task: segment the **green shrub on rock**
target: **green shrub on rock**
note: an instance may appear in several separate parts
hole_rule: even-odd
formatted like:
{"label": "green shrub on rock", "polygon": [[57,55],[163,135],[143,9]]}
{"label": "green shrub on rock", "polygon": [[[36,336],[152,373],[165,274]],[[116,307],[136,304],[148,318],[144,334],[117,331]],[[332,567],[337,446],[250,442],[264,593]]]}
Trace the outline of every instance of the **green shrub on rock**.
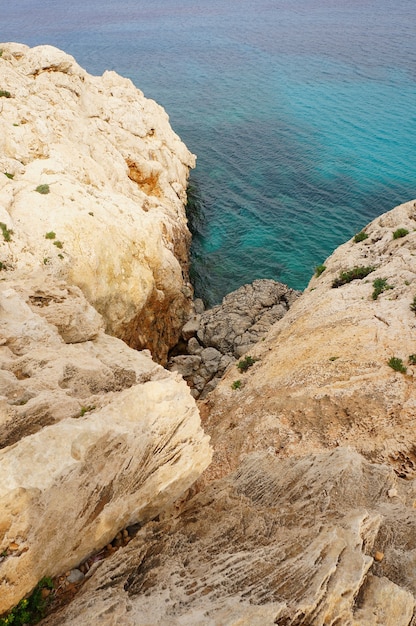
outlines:
{"label": "green shrub on rock", "polygon": [[377,268],[370,266],[366,267],[362,266],[358,266],[348,270],[340,273],[339,277],[334,280],[332,284],[332,288],[337,288],[354,280],[358,279],[362,279],[375,270]]}

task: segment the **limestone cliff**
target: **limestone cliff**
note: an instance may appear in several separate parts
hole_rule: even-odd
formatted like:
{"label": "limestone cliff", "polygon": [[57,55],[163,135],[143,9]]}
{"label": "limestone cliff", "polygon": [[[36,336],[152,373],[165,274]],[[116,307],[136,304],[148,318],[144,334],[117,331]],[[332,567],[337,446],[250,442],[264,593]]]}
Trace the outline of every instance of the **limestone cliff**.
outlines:
{"label": "limestone cliff", "polygon": [[2,275],[12,272],[19,276],[40,267],[48,274],[80,287],[88,300],[104,317],[107,331],[136,348],[149,348],[157,361],[164,362],[170,347],[175,344],[189,311],[192,291],[187,279],[189,235],[184,208],[188,171],[196,161],[171,128],[165,110],[147,98],[128,80],[108,71],[101,77],[91,76],[68,55],[50,46],[40,46],[32,49],[20,44],[1,44],[0,66],[0,221],[13,235],[8,241],[1,241],[0,256]]}
{"label": "limestone cliff", "polygon": [[[44,621],[45,626],[76,626],[80,621],[95,626],[178,625],[317,626],[415,626],[416,574],[416,463],[414,437],[416,417],[415,363],[416,345],[416,205],[412,201],[385,214],[366,227],[364,235],[343,245],[325,262],[325,268],[264,339],[249,351],[255,361],[244,373],[231,366],[215,390],[200,405],[205,429],[212,435],[214,459],[176,516],[155,521],[142,528],[127,548],[106,560],[68,607]],[[238,379],[241,388],[231,384]]]}
{"label": "limestone cliff", "polygon": [[[309,286],[284,317],[250,353],[257,361],[244,375],[233,367],[201,407],[205,428],[212,434],[216,453],[208,475],[215,478],[236,468],[242,455],[255,450],[269,450],[280,458],[333,448],[340,445],[351,445],[371,461],[390,464],[403,477],[414,478],[416,470],[416,450],[413,435],[416,417],[416,367],[411,356],[416,354],[416,317],[412,302],[416,295],[416,204],[410,201],[379,217],[365,228],[366,238],[359,242],[351,240],[338,248],[324,263],[325,269],[319,277],[313,277]],[[333,287],[341,273],[359,267],[372,270],[367,276]],[[407,373],[396,371],[387,364],[392,358],[401,359]],[[381,279],[385,289],[374,299],[374,281]],[[241,388],[234,392],[231,386],[235,379],[241,380]],[[392,236],[400,229],[409,234],[396,238]]]}
{"label": "limestone cliff", "polygon": [[0,282],[0,614],[18,602],[44,575],[53,576],[64,572],[109,543],[119,531],[127,526],[152,519],[186,491],[210,462],[211,454],[208,440],[201,428],[197,408],[185,382],[153,362],[149,353],[134,351],[120,340],[104,334],[102,317],[87,303],[79,288],[47,280],[43,274],[19,281]]}
{"label": "limestone cliff", "polygon": [[202,431],[198,412],[185,381],[153,362],[149,351],[139,352],[127,346],[148,347],[161,363],[176,340],[191,305],[192,288],[186,281],[189,237],[184,210],[186,179],[194,159],[169,126],[167,114],[128,81],[109,71],[102,77],[90,77],[71,57],[48,45],[32,49],[16,44],[3,44],[0,61],[0,614],[16,604],[42,577],[63,573],[110,542],[121,529],[154,518],[189,488],[211,461],[209,439]]}

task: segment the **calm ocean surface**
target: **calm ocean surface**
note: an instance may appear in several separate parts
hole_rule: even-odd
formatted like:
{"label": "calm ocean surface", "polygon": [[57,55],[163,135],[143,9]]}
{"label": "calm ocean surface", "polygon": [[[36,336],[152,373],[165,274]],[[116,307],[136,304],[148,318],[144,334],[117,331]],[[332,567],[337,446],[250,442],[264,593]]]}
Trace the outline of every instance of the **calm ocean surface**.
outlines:
{"label": "calm ocean surface", "polygon": [[172,126],[198,158],[198,166],[191,176],[198,206],[191,220],[194,233],[192,254],[195,291],[211,304],[218,302],[226,293],[258,277],[275,278],[301,290],[307,285],[315,266],[374,217],[400,203],[416,197],[416,3],[412,0],[159,0],[13,0],[1,1],[0,41],[19,41],[30,45],[51,44],[66,50],[93,75],[110,68],[130,78],[146,95],[158,101],[168,111]]}

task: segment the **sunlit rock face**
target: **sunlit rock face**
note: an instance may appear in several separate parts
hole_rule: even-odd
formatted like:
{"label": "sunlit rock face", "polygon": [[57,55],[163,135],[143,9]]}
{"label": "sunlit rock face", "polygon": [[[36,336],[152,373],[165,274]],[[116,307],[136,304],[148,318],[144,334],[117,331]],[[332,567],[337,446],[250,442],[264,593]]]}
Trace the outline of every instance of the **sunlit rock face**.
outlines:
{"label": "sunlit rock face", "polygon": [[66,571],[105,545],[122,529],[132,524],[145,522],[162,512],[187,490],[209,464],[211,457],[209,439],[201,430],[198,410],[185,382],[153,362],[148,352],[136,352],[120,340],[103,333],[103,319],[85,299],[79,288],[40,277],[0,284],[0,614],[15,604],[30,591],[43,576],[53,576]]}
{"label": "sunlit rock face", "polygon": [[1,44],[0,85],[6,96],[1,97],[0,138],[0,220],[13,234],[12,239],[0,248],[2,271],[22,273],[43,265],[49,275],[62,278],[80,287],[90,303],[102,314],[108,332],[123,339],[132,347],[150,349],[155,359],[164,363],[170,347],[175,344],[190,310],[192,290],[188,281],[188,259],[189,233],[184,209],[189,168],[194,166],[195,159],[171,128],[165,110],[147,98],[129,80],[109,71],[96,78],[83,70],[72,57],[50,46],[28,47],[18,44]]}
{"label": "sunlit rock face", "polygon": [[[401,477],[414,478],[416,471],[416,449],[413,435],[416,423],[416,356],[416,315],[413,303],[416,293],[416,205],[410,201],[379,217],[365,228],[366,238],[356,243],[353,239],[338,248],[324,263],[326,268],[319,277],[313,277],[308,287],[286,314],[249,353],[257,361],[243,374],[233,367],[200,407],[204,418],[204,426],[213,437],[215,452],[214,461],[204,478],[208,481],[236,469],[243,454],[267,448],[280,457],[300,455],[344,445],[352,446],[371,461],[390,464]],[[341,274],[358,267],[372,269],[366,276],[335,287]],[[403,237],[392,236],[401,229],[408,232]],[[377,295],[376,287],[381,279],[384,289]],[[402,372],[390,366],[400,363],[406,370]],[[231,389],[236,379],[242,383],[238,390]]]}
{"label": "sunlit rock face", "polygon": [[371,464],[352,449],[340,448],[332,452],[282,460],[266,452],[247,455],[235,473],[212,484],[185,505],[181,516],[168,522],[154,522],[141,529],[129,546],[104,562],[68,608],[44,621],[45,626],[74,626],[80,623],[104,626],[148,624],[154,626],[171,625],[240,624],[246,626],[321,626],[325,624],[356,626],[410,626],[415,605],[416,515],[411,501],[416,494],[413,486],[384,465]]}

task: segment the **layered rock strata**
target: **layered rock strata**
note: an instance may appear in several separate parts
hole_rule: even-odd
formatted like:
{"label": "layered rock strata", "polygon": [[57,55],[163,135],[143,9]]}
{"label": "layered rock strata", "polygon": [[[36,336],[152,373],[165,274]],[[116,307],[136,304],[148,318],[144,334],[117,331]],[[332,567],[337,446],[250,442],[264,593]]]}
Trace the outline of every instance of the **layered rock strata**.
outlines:
{"label": "layered rock strata", "polygon": [[43,267],[49,275],[80,287],[88,300],[104,317],[107,332],[124,340],[132,347],[150,349],[155,359],[164,364],[169,349],[176,344],[191,309],[192,289],[188,281],[188,247],[190,238],[184,209],[188,171],[196,161],[171,128],[166,112],[153,101],[149,100],[127,79],[109,71],[96,78],[81,68],[72,57],[50,46],[31,48],[18,44],[2,44],[0,62],[0,221],[12,236],[4,242],[0,232],[0,258],[2,274],[14,272],[19,275]]}
{"label": "layered rock strata", "polygon": [[153,362],[149,353],[133,351],[122,341],[104,334],[102,318],[87,302],[78,288],[48,280],[41,274],[24,281],[0,284],[0,479],[0,614],[18,602],[44,575],[53,576],[66,571],[109,542],[122,528],[152,519],[188,489],[210,462],[211,455],[208,439],[201,429],[198,411],[185,382]]}
{"label": "layered rock strata", "polygon": [[332,452],[284,460],[266,452],[247,455],[235,473],[213,484],[186,504],[180,517],[166,522],[154,522],[141,529],[129,545],[102,564],[72,603],[63,611],[44,621],[44,626],[74,626],[82,622],[92,626],[183,625],[208,625],[239,624],[249,626],[317,626],[341,624],[345,626],[408,626],[413,623],[416,589],[414,570],[416,555],[416,515],[412,505],[416,492],[413,485],[397,477],[391,468],[369,463],[353,450],[340,448]]}
{"label": "layered rock strata", "polygon": [[[235,469],[245,454],[267,448],[280,457],[285,457],[330,449],[340,445],[351,445],[371,461],[390,464],[401,477],[413,478],[416,474],[416,449],[413,435],[416,424],[416,319],[414,301],[416,294],[416,205],[410,201],[379,217],[365,228],[366,238],[358,242],[353,239],[338,248],[324,263],[326,268],[319,277],[313,277],[309,286],[284,317],[250,353],[257,361],[243,374],[232,366],[217,387],[200,406],[204,420],[204,428],[212,435],[215,449],[215,460],[205,475],[206,481],[223,475]],[[341,273],[349,272],[355,268],[366,268],[371,272],[360,279],[349,278],[345,284],[337,287]],[[403,373],[388,364],[402,364]],[[241,384],[239,389],[231,389],[237,378]],[[375,285],[384,285],[378,296]],[[405,236],[393,238],[397,231]]]}
{"label": "layered rock strata", "polygon": [[172,357],[167,364],[170,371],[178,371],[191,386],[194,397],[203,399],[218,384],[226,369],[264,337],[272,325],[282,318],[301,293],[290,288],[286,285],[269,279],[261,279],[245,285],[225,296],[221,304],[205,311],[200,301],[196,302],[196,311],[182,329],[182,338],[186,342],[185,353]]}

